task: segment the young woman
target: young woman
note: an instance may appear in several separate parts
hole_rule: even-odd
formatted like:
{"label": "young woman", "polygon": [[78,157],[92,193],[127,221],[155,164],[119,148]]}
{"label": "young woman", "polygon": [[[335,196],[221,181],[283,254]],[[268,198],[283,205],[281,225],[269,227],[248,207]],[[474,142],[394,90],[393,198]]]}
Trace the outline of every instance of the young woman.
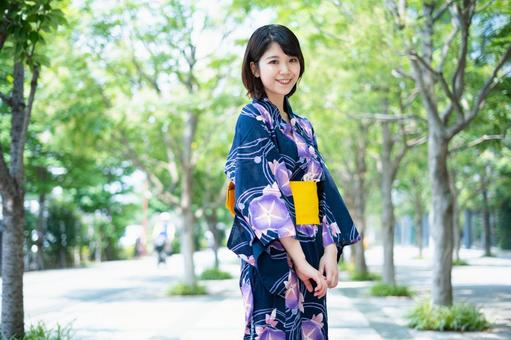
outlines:
{"label": "young woman", "polygon": [[360,237],[318,149],[313,127],[309,121],[293,112],[288,99],[296,90],[296,85],[304,71],[304,60],[297,37],[283,25],[266,25],[256,30],[249,40],[243,61],[242,80],[252,101],[243,108],[237,120],[234,138],[225,167],[225,174],[230,179],[227,204],[234,216],[234,221],[227,246],[242,259],[240,283],[245,309],[245,339],[328,339],[326,298],[327,288],[337,287],[338,279],[338,260],[344,246],[357,242]]}

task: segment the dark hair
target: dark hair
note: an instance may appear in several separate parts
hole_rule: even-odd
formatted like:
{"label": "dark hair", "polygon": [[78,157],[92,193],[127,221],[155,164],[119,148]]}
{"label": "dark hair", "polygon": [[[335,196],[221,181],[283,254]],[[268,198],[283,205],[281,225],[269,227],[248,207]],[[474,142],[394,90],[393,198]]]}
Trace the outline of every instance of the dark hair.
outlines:
{"label": "dark hair", "polygon": [[[264,89],[261,79],[254,76],[250,67],[251,62],[257,64],[262,56],[273,42],[278,43],[286,55],[299,58],[300,68],[299,80],[304,72],[304,60],[298,39],[292,31],[283,25],[273,24],[260,27],[253,33],[248,42],[245,53],[242,68],[242,80],[244,85],[247,90],[247,95],[252,98],[261,99],[267,96]],[[287,96],[290,97],[296,90],[296,83]]]}

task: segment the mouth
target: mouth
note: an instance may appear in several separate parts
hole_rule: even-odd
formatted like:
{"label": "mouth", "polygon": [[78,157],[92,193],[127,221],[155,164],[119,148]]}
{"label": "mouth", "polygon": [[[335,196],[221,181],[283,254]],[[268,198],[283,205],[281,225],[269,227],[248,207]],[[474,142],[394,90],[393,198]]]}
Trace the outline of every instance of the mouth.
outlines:
{"label": "mouth", "polygon": [[289,85],[291,83],[292,79],[276,79],[276,81],[282,85]]}

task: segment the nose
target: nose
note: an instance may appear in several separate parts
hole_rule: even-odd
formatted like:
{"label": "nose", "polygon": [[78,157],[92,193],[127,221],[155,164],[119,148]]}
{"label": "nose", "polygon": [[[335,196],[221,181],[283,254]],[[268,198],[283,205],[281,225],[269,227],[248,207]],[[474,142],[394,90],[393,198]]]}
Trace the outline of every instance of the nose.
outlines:
{"label": "nose", "polygon": [[279,65],[281,65],[280,69],[280,73],[283,74],[288,74],[290,69],[288,62],[283,62]]}

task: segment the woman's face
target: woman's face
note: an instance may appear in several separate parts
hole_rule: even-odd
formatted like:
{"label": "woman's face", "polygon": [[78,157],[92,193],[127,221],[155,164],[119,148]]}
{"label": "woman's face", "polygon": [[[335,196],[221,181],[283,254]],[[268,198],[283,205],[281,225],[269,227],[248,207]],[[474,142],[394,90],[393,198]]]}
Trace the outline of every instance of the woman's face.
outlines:
{"label": "woman's face", "polygon": [[298,58],[293,56],[289,56],[285,54],[278,43],[272,42],[257,64],[257,66],[253,61],[251,64],[251,70],[256,77],[260,77],[268,97],[280,96],[284,96],[288,94],[296,83],[300,74],[300,64]]}

